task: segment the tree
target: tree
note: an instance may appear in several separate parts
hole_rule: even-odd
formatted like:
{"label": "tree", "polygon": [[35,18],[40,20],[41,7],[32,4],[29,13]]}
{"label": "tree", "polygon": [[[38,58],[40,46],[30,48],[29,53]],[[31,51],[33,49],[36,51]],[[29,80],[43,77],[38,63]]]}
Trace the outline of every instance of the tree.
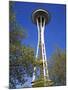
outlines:
{"label": "tree", "polygon": [[10,12],[9,16],[9,20],[10,26],[9,24],[10,38],[10,48],[9,63],[9,88],[15,88],[18,86],[16,85],[21,85],[25,83],[27,81],[26,77],[28,76],[32,76],[33,68],[32,61],[33,63],[34,55],[34,49],[32,48],[21,44],[21,40],[25,38],[26,36],[24,29],[16,22],[16,18],[15,13],[13,9],[15,3],[11,1],[10,0],[9,7],[9,14]]}
{"label": "tree", "polygon": [[62,85],[66,85],[66,56],[65,51],[60,50],[62,49],[57,48],[55,52],[53,54],[50,60],[49,61],[49,72],[50,76],[54,83],[54,85],[58,85],[58,86]]}

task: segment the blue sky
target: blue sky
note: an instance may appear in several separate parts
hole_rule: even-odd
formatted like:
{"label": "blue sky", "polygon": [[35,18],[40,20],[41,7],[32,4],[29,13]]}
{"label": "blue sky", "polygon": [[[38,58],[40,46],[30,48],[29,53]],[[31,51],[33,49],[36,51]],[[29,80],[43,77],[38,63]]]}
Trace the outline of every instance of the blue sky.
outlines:
{"label": "blue sky", "polygon": [[36,25],[32,22],[32,17],[31,19],[32,13],[33,11],[40,8],[44,9],[49,11],[51,19],[48,25],[46,25],[45,30],[45,41],[46,49],[47,57],[49,58],[53,52],[56,46],[61,47],[59,48],[65,49],[66,45],[65,41],[66,43],[66,6],[62,4],[63,5],[58,4],[54,4],[40,3],[32,3],[28,2],[30,3],[22,2],[16,2],[14,6],[14,10],[16,15],[16,19],[17,23],[18,23],[24,28],[27,33],[27,38],[22,41],[22,43],[25,43],[23,44],[28,45],[34,48],[36,53],[37,39],[37,29]]}
{"label": "blue sky", "polygon": [[[16,15],[16,19],[17,23],[21,25],[27,33],[27,38],[23,40],[22,39],[22,44],[28,45],[34,48],[36,53],[37,40],[38,38],[37,33],[37,29],[36,25],[32,22],[32,18],[31,15],[32,17],[32,12],[37,9],[41,8],[49,11],[49,12],[51,19],[49,23],[49,24],[46,25],[45,30],[45,40],[46,50],[47,58],[49,58],[54,51],[55,47],[57,46],[61,48],[61,49],[65,49],[66,47],[66,7],[65,5],[55,4],[39,3],[33,3],[19,2],[15,2],[14,9]],[[28,80],[27,84],[31,82],[28,82],[31,81],[29,78],[29,81]]]}
{"label": "blue sky", "polygon": [[17,24],[18,23],[24,28],[27,33],[27,38],[22,41],[22,43],[25,43],[23,44],[28,45],[34,48],[36,53],[37,39],[37,29],[36,25],[32,22],[32,17],[31,19],[32,13],[33,11],[40,8],[44,9],[49,11],[51,19],[48,25],[46,25],[45,30],[45,41],[46,49],[47,57],[50,57],[56,46],[61,47],[59,48],[65,49],[65,45],[66,47],[65,43],[66,39],[65,41],[66,37],[66,12],[65,14],[66,10],[66,6],[64,5],[55,4],[39,3],[32,3],[20,2],[16,2],[14,6],[14,10],[16,15]]}

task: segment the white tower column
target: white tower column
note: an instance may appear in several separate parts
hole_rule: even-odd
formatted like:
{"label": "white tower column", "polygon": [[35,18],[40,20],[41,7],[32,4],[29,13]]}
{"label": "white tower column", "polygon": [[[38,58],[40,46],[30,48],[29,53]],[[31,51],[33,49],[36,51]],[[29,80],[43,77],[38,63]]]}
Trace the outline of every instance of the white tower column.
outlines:
{"label": "white tower column", "polygon": [[46,51],[44,39],[44,33],[45,27],[49,20],[49,15],[47,11],[42,9],[39,9],[37,10],[34,12],[33,11],[32,18],[33,22],[37,25],[37,28],[38,32],[37,30],[38,34],[38,38],[37,49],[36,53],[35,62],[39,63],[38,64],[38,67],[36,64],[34,67],[33,77],[32,82],[32,86],[39,86],[39,82],[38,79],[35,78],[37,77],[36,75],[37,73],[36,74],[37,70],[37,67],[41,68],[40,69],[40,74],[39,79],[42,79],[39,81],[43,80],[41,83],[40,81],[41,85],[46,86],[48,86],[48,83],[46,82],[51,82],[50,78],[49,80],[48,68],[47,64]]}
{"label": "white tower column", "polygon": [[[47,77],[49,80],[48,69],[47,69],[47,58],[46,58],[45,43],[44,43],[44,29],[45,29],[45,22],[47,21],[42,16],[39,17],[40,20],[38,20],[38,18],[36,19],[36,22],[37,22],[37,29],[38,29],[38,44],[37,44],[37,51],[36,51],[36,61],[38,59],[39,56],[39,49],[41,48],[41,51],[40,51],[41,54],[40,55],[41,55],[41,58],[43,62],[43,74],[44,74],[44,78]],[[36,67],[34,67],[33,80],[32,81],[34,81],[36,77]],[[44,21],[42,22],[42,21]],[[39,22],[40,21],[40,22]]]}

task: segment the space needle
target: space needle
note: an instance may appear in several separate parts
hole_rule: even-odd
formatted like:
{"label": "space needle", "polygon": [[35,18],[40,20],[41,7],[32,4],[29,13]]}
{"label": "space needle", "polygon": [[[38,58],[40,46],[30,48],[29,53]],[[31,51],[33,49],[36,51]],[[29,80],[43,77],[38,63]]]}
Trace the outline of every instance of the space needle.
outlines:
{"label": "space needle", "polygon": [[[39,87],[52,85],[52,82],[49,78],[48,68],[47,63],[46,51],[44,39],[44,34],[45,26],[49,23],[50,17],[48,11],[42,9],[39,9],[35,10],[32,14],[32,19],[33,23],[37,26],[38,34],[38,40],[36,54],[35,60],[36,64],[34,67],[33,75],[32,82],[32,86],[35,87]],[[39,73],[39,75],[36,74]],[[39,66],[39,70],[38,68]]]}

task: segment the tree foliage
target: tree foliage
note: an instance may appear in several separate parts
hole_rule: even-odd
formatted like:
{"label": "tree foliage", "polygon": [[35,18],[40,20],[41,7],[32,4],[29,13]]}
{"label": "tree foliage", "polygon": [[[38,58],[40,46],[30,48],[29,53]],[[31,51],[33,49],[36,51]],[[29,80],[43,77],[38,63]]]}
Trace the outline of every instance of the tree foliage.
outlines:
{"label": "tree foliage", "polygon": [[13,9],[14,5],[15,4],[11,1],[9,4],[9,15],[10,13],[9,17],[9,21],[10,25],[9,24],[10,38],[10,48],[9,63],[9,88],[16,88],[17,85],[21,85],[25,83],[27,81],[26,77],[28,76],[32,76],[33,67],[32,62],[34,58],[34,52],[33,48],[26,46],[21,44],[21,42],[26,36],[24,29],[16,22],[16,18],[15,13]]}
{"label": "tree foliage", "polygon": [[66,85],[66,56],[65,51],[60,50],[62,49],[57,48],[55,52],[53,54],[49,62],[50,66],[49,71],[51,79],[54,81],[54,85],[59,85],[57,86]]}

